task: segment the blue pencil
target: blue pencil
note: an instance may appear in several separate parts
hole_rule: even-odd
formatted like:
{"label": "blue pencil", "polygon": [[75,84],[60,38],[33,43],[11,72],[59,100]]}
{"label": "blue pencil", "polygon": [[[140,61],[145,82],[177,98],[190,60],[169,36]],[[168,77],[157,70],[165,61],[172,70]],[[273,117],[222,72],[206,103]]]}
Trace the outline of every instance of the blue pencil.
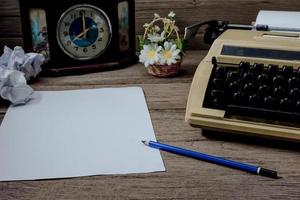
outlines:
{"label": "blue pencil", "polygon": [[235,161],[230,160],[223,158],[210,155],[177,147],[152,141],[142,141],[144,144],[150,147],[169,152],[201,160],[206,161],[212,163],[221,165],[240,170],[252,173],[253,174],[269,177],[274,178],[278,178],[277,173],[277,172],[272,170],[248,164],[246,164]]}

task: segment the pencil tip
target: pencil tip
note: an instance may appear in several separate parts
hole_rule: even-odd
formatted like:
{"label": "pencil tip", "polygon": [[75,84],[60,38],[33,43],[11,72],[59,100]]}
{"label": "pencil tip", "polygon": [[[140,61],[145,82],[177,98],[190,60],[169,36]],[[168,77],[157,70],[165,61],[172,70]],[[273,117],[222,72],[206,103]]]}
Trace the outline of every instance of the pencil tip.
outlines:
{"label": "pencil tip", "polygon": [[144,140],[142,140],[142,143],[146,144],[146,141]]}

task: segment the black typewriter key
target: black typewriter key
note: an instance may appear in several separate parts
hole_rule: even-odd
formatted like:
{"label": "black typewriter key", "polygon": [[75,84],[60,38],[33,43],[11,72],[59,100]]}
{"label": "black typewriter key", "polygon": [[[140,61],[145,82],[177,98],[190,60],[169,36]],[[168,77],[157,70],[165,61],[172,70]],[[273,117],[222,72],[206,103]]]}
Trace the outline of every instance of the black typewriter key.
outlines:
{"label": "black typewriter key", "polygon": [[253,73],[244,73],[242,80],[243,84],[245,84],[253,81],[254,77]]}
{"label": "black typewriter key", "polygon": [[269,76],[275,76],[277,73],[279,68],[278,65],[274,65],[270,64],[269,66],[268,64],[267,71],[267,72]]}
{"label": "black typewriter key", "polygon": [[254,73],[258,74],[262,74],[264,70],[264,65],[262,64],[254,63],[253,65],[253,69]]}
{"label": "black typewriter key", "polygon": [[219,66],[215,68],[215,77],[222,78],[226,77],[225,76],[225,69],[226,68],[222,67]]}
{"label": "black typewriter key", "polygon": [[223,102],[222,98],[216,98],[218,97],[214,98],[212,102],[213,102],[213,104],[215,107],[220,109],[224,107],[224,100]]}
{"label": "black typewriter key", "polygon": [[293,73],[293,67],[291,66],[283,66],[282,69],[283,75],[286,77],[290,77]]}
{"label": "black typewriter key", "polygon": [[236,81],[231,83],[230,83],[228,87],[228,90],[232,93],[237,92],[239,90],[240,86],[238,82]]}
{"label": "black typewriter key", "polygon": [[289,96],[292,100],[296,101],[300,100],[300,90],[297,88],[293,88],[291,91],[290,89]]}
{"label": "black typewriter key", "polygon": [[274,88],[273,92],[273,96],[275,99],[279,99],[284,95],[284,91],[283,87],[279,86],[279,87]]}
{"label": "black typewriter key", "polygon": [[278,75],[274,77],[273,80],[273,86],[275,87],[282,86],[283,88],[284,80],[283,76],[279,75]]}
{"label": "black typewriter key", "polygon": [[242,74],[249,71],[250,65],[250,63],[248,62],[240,62],[239,66],[239,70],[240,74]]}
{"label": "black typewriter key", "polygon": [[268,96],[266,97],[265,97],[263,102],[264,108],[269,109],[273,109],[275,105],[275,101],[274,98],[270,97],[272,96]]}
{"label": "black typewriter key", "polygon": [[248,98],[248,105],[251,107],[258,107],[259,105],[259,97],[258,99],[257,95],[250,95]]}
{"label": "black typewriter key", "polygon": [[280,86],[276,87],[275,87],[273,91],[273,95],[275,98],[279,98],[282,97],[283,93],[284,95],[284,88]]}
{"label": "black typewriter key", "polygon": [[261,85],[263,86],[259,86],[258,89],[258,95],[261,97],[269,96],[270,94],[270,87],[269,87],[266,85]]}
{"label": "black typewriter key", "polygon": [[298,113],[300,113],[300,101],[297,101],[295,107],[295,111]]}
{"label": "black typewriter key", "polygon": [[238,78],[239,80],[239,73],[235,71],[230,71],[227,73],[227,77],[226,82],[229,83],[230,83],[237,80]]}
{"label": "black typewriter key", "polygon": [[241,105],[243,103],[243,99],[240,93],[241,92],[235,92],[234,94],[233,92],[232,99],[232,103],[236,105]]}
{"label": "black typewriter key", "polygon": [[288,79],[288,86],[289,90],[290,90],[299,86],[299,82],[297,78],[296,77],[292,77]]}
{"label": "black typewriter key", "polygon": [[219,78],[215,78],[212,80],[213,86],[215,89],[222,89],[224,84],[224,83],[223,79]]}
{"label": "black typewriter key", "polygon": [[255,88],[253,84],[252,83],[248,83],[244,85],[243,89],[243,93],[246,95],[248,95],[253,94],[253,93],[255,90]]}
{"label": "black typewriter key", "polygon": [[264,85],[268,84],[268,75],[266,74],[260,74],[262,75],[258,75],[257,80],[257,81],[259,85]]}
{"label": "black typewriter key", "polygon": [[280,110],[285,111],[291,111],[292,109],[292,104],[290,99],[288,98],[284,98],[280,100],[279,106]]}
{"label": "black typewriter key", "polygon": [[213,97],[217,98],[221,98],[223,96],[223,92],[220,90],[211,90],[210,95]]}

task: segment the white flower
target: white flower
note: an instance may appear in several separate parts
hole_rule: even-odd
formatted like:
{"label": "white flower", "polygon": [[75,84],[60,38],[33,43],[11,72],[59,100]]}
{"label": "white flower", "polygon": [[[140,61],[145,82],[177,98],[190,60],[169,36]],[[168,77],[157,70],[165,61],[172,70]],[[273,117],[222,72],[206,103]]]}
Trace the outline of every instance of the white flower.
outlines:
{"label": "white flower", "polygon": [[164,44],[164,48],[161,53],[160,56],[160,60],[161,64],[165,64],[170,65],[176,63],[179,58],[180,60],[180,55],[178,54],[182,51],[179,49],[177,49],[176,45],[171,42],[167,42],[167,40]]}
{"label": "white flower", "polygon": [[176,14],[172,11],[168,14],[168,17],[173,18],[174,18]]}
{"label": "white flower", "polygon": [[151,42],[155,43],[162,42],[164,39],[165,41],[165,31],[162,31],[160,35],[156,33],[152,34],[148,34],[148,38]]}
{"label": "white flower", "polygon": [[146,23],[142,26],[146,28],[150,26],[150,24]]}
{"label": "white flower", "polygon": [[159,56],[160,52],[162,49],[162,47],[161,46],[157,46],[157,44],[153,44],[155,45],[145,45],[143,46],[143,50],[141,50],[141,53],[139,57],[139,61],[143,63],[144,63],[145,67],[149,67],[147,66],[152,65],[155,63],[159,62],[160,57]]}
{"label": "white flower", "polygon": [[160,18],[160,15],[156,13],[154,13],[154,18]]}
{"label": "white flower", "polygon": [[157,33],[158,32],[160,31],[160,27],[156,25],[155,24],[154,29]]}

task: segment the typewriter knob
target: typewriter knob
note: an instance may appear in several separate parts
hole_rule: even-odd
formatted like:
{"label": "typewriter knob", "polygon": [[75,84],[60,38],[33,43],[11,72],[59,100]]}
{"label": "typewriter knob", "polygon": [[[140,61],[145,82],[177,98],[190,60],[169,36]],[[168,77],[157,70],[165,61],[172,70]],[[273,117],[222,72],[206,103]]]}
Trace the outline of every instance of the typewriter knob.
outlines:
{"label": "typewriter knob", "polygon": [[217,60],[215,56],[213,56],[212,59],[212,63],[213,65],[217,65]]}

